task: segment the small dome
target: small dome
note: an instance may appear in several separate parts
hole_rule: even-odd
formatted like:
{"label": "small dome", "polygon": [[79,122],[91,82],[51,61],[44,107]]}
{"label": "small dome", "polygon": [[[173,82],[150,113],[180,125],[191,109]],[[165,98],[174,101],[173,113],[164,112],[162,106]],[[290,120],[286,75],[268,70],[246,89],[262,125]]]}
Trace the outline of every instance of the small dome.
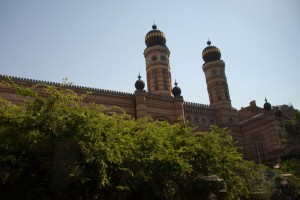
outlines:
{"label": "small dome", "polygon": [[271,110],[272,107],[270,103],[266,101],[268,100],[265,98],[264,109],[267,111]]}
{"label": "small dome", "polygon": [[158,45],[166,46],[166,40],[165,35],[162,31],[158,30],[157,31],[157,26],[154,24],[152,27],[153,30],[150,31],[146,34],[145,39],[145,43],[147,47],[150,47]]}
{"label": "small dome", "polygon": [[145,84],[143,80],[141,80],[141,77],[139,73],[138,79],[135,83],[135,86],[136,90],[143,90],[145,86]]}
{"label": "small dome", "polygon": [[172,94],[176,97],[180,96],[181,95],[181,91],[180,87],[176,86],[179,84],[175,81],[175,85],[172,90]]}
{"label": "small dome", "polygon": [[211,46],[211,41],[209,41],[207,42],[208,46],[202,51],[202,57],[205,62],[208,62],[220,60],[221,56],[221,52],[220,52],[219,48],[215,47],[216,46]]}

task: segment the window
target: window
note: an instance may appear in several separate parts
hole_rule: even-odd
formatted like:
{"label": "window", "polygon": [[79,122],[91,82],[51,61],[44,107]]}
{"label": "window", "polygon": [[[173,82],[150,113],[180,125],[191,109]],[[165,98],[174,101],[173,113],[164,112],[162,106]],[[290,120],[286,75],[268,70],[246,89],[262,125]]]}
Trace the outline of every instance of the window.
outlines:
{"label": "window", "polygon": [[186,120],[187,122],[191,122],[191,118],[189,117],[187,117]]}
{"label": "window", "polygon": [[160,60],[162,61],[166,61],[166,56],[164,55],[160,55]]}
{"label": "window", "polygon": [[197,117],[194,118],[194,123],[196,123],[196,125],[199,121]]}
{"label": "window", "polygon": [[154,54],[151,58],[152,61],[156,61],[157,60],[157,56],[155,55]]}
{"label": "window", "polygon": [[155,75],[154,73],[154,85],[155,89],[159,89],[158,80],[158,71],[156,68],[154,71]]}
{"label": "window", "polygon": [[155,82],[154,80],[155,88],[155,89],[159,89],[158,82],[158,80],[156,76],[155,78]]}

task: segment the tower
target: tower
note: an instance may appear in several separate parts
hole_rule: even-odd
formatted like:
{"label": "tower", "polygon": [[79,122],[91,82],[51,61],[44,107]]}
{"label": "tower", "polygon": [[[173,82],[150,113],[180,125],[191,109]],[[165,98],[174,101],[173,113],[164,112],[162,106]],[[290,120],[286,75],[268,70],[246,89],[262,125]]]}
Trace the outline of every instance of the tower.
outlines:
{"label": "tower", "polygon": [[162,95],[171,96],[171,92],[172,88],[171,83],[171,77],[169,61],[170,52],[166,44],[166,40],[165,35],[162,31],[158,30],[156,25],[154,24],[151,31],[148,32],[145,37],[145,43],[147,47],[144,51],[144,56],[146,61],[146,65],[147,83],[148,92]]}
{"label": "tower", "polygon": [[211,105],[217,108],[222,107],[226,107],[230,108],[231,107],[231,103],[228,86],[226,77],[225,72],[225,63],[224,61],[219,58],[221,58],[221,54],[220,50],[216,47],[215,46],[211,46],[211,42],[209,41],[207,42],[208,46],[203,50],[202,55],[202,57],[205,63],[203,65],[203,70],[205,74],[208,93],[209,95],[210,105]]}
{"label": "tower", "polygon": [[231,134],[233,138],[233,140],[237,142],[237,146],[243,147],[243,141],[240,133],[239,120],[237,110],[232,107],[229,92],[225,70],[225,62],[221,58],[221,53],[218,47],[212,46],[210,41],[207,42],[208,46],[202,51],[202,57],[205,62],[202,67],[205,74],[208,93],[209,95],[210,104],[216,108],[216,117],[218,126],[227,127],[231,130]]}

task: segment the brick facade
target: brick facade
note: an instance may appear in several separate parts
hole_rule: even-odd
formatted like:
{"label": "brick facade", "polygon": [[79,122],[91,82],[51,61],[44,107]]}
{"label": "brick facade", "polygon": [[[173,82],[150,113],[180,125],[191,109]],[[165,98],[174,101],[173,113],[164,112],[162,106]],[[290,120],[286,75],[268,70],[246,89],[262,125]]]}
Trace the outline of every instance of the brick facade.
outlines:
{"label": "brick facade", "polygon": [[[83,87],[72,85],[61,85],[57,83],[34,80],[15,77],[0,76],[1,81],[10,81],[28,87],[38,83],[43,83],[60,87],[71,89],[80,94],[90,92],[83,101],[87,103],[91,102],[108,106],[117,106],[123,108],[127,114],[131,115],[134,119],[149,116],[157,120],[165,120],[171,123],[176,123],[180,121],[185,120],[197,126],[199,131],[205,131],[209,130],[210,125],[215,124],[221,127],[228,127],[231,131],[232,136],[246,159],[253,160],[257,162],[272,164],[276,163],[282,151],[280,140],[283,132],[283,122],[286,118],[290,118],[294,110],[291,106],[283,106],[281,118],[275,115],[275,108],[267,111],[260,107],[256,106],[255,101],[250,102],[249,106],[238,110],[231,106],[231,102],[229,92],[225,71],[225,62],[220,59],[221,55],[218,48],[210,45],[203,50],[203,58],[205,62],[203,65],[209,97],[210,105],[206,105],[192,102],[185,102],[182,96],[178,95],[172,95],[170,66],[169,59],[170,54],[169,50],[165,44],[166,41],[162,32],[157,30],[155,25],[155,29],[149,32],[146,36],[146,43],[147,47],[144,52],[146,62],[147,84],[148,92],[142,88],[138,88],[134,93],[128,93],[92,88]],[[4,87],[0,87],[0,97],[17,104],[23,102],[24,98],[16,94],[12,91]]]}

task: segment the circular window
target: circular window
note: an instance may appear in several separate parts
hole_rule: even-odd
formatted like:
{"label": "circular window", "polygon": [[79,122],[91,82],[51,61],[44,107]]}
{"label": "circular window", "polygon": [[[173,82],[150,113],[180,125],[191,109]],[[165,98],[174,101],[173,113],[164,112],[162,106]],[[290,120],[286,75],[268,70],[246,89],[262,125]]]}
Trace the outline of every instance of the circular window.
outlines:
{"label": "circular window", "polygon": [[166,56],[164,55],[160,55],[160,60],[162,61],[166,61]]}
{"label": "circular window", "polygon": [[151,58],[152,61],[156,61],[157,60],[157,56],[155,55],[154,54]]}

